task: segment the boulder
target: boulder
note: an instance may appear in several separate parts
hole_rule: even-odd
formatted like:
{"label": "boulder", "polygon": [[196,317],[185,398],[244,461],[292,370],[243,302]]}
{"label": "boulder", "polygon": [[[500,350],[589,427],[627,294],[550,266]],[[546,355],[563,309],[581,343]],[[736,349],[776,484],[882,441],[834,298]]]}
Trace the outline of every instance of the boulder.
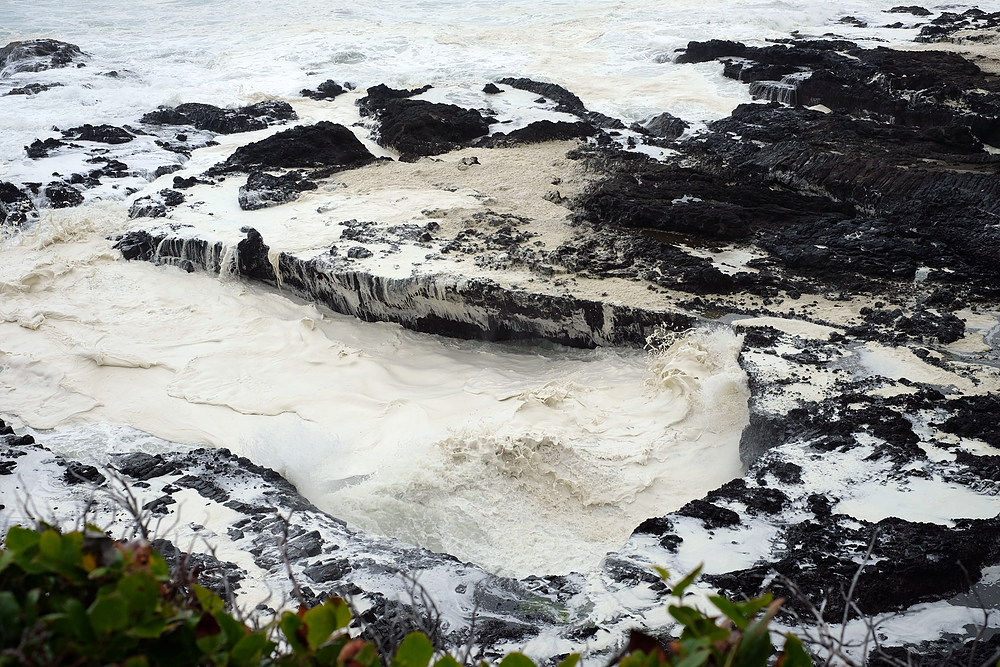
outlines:
{"label": "boulder", "polygon": [[375,161],[374,157],[348,127],[327,121],[322,121],[314,125],[299,126],[279,132],[260,141],[241,146],[228,159],[209,170],[209,175],[238,171],[248,172],[265,169],[297,169],[306,168],[323,169],[326,173],[359,167]]}
{"label": "boulder", "polygon": [[55,68],[65,67],[75,63],[79,66],[84,66],[83,60],[87,57],[78,46],[68,43],[52,39],[36,39],[11,42],[0,49],[0,75],[7,77],[19,72],[37,72]]}
{"label": "boulder", "polygon": [[327,80],[318,86],[316,90],[304,89],[300,91],[300,95],[316,100],[334,99],[345,91],[344,87],[331,80]]}

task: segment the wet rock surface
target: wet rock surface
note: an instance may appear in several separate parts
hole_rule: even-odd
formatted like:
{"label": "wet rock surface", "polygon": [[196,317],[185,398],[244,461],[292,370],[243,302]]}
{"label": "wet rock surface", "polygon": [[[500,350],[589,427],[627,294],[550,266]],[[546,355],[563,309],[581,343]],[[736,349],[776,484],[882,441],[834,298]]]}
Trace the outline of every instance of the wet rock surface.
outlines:
{"label": "wet rock surface", "polygon": [[35,206],[29,194],[12,183],[6,182],[0,182],[0,225],[19,226],[37,216]]}
{"label": "wet rock surface", "polygon": [[215,166],[209,173],[213,175],[235,171],[250,171],[256,169],[287,169],[310,168],[323,169],[327,175],[337,170],[356,168],[376,160],[349,128],[327,121],[322,121],[314,125],[300,126],[279,132],[265,139],[239,147],[225,162]]}
{"label": "wet rock surface", "polygon": [[7,77],[20,72],[36,72],[73,65],[78,66],[84,66],[87,57],[78,46],[52,39],[37,39],[11,42],[0,49],[0,75]]}
{"label": "wet rock surface", "polygon": [[468,109],[450,104],[441,104],[411,98],[427,89],[407,90],[393,90],[382,85],[368,89],[368,95],[357,102],[363,114],[375,118],[379,124],[378,144],[398,151],[403,159],[415,159],[421,156],[439,155],[454,150],[462,145],[488,133],[490,120],[474,109]]}
{"label": "wet rock surface", "polygon": [[327,80],[317,86],[316,90],[303,89],[300,94],[315,100],[330,100],[334,99],[345,92],[345,88],[339,84],[332,80]]}
{"label": "wet rock surface", "polygon": [[[387,612],[410,614],[414,601],[399,598],[398,570],[432,574],[447,621],[436,640],[448,647],[465,642],[472,608],[483,656],[540,638],[566,652],[586,646],[610,650],[669,599],[652,565],[681,574],[707,558],[703,589],[748,597],[769,590],[789,597],[784,622],[824,601],[830,623],[844,616],[844,591],[858,574],[854,602],[864,615],[903,611],[920,617],[926,604],[959,604],[1000,565],[996,499],[1000,491],[996,340],[997,157],[985,147],[997,143],[998,80],[956,54],[867,49],[833,39],[756,47],[726,41],[691,43],[678,63],[718,60],[719,71],[748,85],[764,104],[744,105],[700,131],[665,113],[631,130],[587,109],[576,95],[557,85],[516,78],[496,82],[542,96],[581,122],[543,121],[487,138],[491,118],[482,111],[412,99],[428,89],[370,88],[360,107],[382,143],[411,160],[475,146],[448,164],[455,174],[490,169],[491,152],[553,140],[581,139],[569,156],[597,176],[581,196],[568,197],[558,177],[542,199],[568,213],[558,241],[545,244],[532,217],[483,208],[452,213],[423,210],[404,223],[332,218],[339,241],[310,254],[270,253],[278,242],[246,227],[234,253],[218,240],[190,236],[168,217],[207,190],[248,174],[237,198],[244,211],[289,203],[307,189],[340,187],[323,179],[338,171],[378,164],[349,128],[326,122],[286,130],[241,148],[206,174],[177,176],[173,186],[133,200],[132,218],[165,217],[164,225],[130,231],[114,239],[123,256],[280,284],[343,313],[455,337],[494,340],[542,338],[568,345],[642,344],[657,327],[679,330],[714,319],[743,333],[752,412],[739,447],[747,474],[673,512],[644,521],[596,573],[515,580],[495,578],[446,556],[357,533],[315,509],[278,475],[221,450],[117,458],[117,468],[149,490],[143,507],[157,517],[176,517],[184,498],[230,510],[220,525],[189,527],[248,557],[220,555],[215,566],[249,580],[283,581],[283,548],[310,602],[334,594],[355,596],[371,624]],[[98,174],[81,172],[45,186],[0,185],[0,207],[8,221],[31,216],[32,193],[55,206],[78,200],[89,179],[112,178],[129,167],[106,156]],[[148,127],[173,123],[219,133],[272,122],[280,113],[241,116],[201,105],[184,105],[143,118]],[[375,267],[407,252],[422,262],[460,259],[482,271],[520,271],[549,290],[442,272],[382,274]],[[28,460],[46,472],[52,456],[9,432],[0,474],[12,475]],[[77,127],[61,139],[38,140],[27,152],[35,160],[70,148],[68,141],[101,141]],[[952,491],[968,503],[944,520],[921,500]],[[182,153],[195,141],[176,128],[158,140]],[[94,485],[104,483],[88,469],[56,466],[67,489],[71,469]],[[660,161],[629,149],[641,145],[670,149]],[[607,292],[576,290],[575,282],[616,285]],[[891,11],[919,18],[922,7],[899,7]],[[646,291],[649,304],[621,285]],[[273,508],[297,510],[285,520]]]}
{"label": "wet rock surface", "polygon": [[317,189],[316,184],[302,177],[302,173],[298,171],[289,172],[280,176],[276,176],[262,172],[254,171],[249,176],[245,185],[240,188],[238,200],[241,210],[255,210],[281,204],[297,198],[300,192]]}
{"label": "wet rock surface", "polygon": [[219,134],[230,134],[263,129],[273,124],[294,120],[297,116],[289,104],[281,101],[266,101],[234,109],[226,109],[200,103],[186,103],[173,107],[164,107],[144,115],[140,121],[145,124],[158,125],[191,126],[196,129],[210,131]]}

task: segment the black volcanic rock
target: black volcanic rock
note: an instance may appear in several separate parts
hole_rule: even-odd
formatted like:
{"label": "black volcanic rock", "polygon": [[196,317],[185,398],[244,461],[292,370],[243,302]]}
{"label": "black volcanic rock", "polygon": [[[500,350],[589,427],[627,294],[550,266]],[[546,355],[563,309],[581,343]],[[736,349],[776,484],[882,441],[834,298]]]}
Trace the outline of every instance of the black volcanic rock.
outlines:
{"label": "black volcanic rock", "polygon": [[739,514],[729,509],[721,507],[706,500],[693,500],[682,507],[677,513],[678,515],[701,519],[706,529],[713,529],[740,525],[741,520]]}
{"label": "black volcanic rock", "polygon": [[597,127],[613,129],[624,129],[624,124],[619,120],[597,112],[589,111],[578,96],[565,88],[556,84],[536,81],[526,78],[509,78],[500,79],[497,83],[538,94],[557,103],[556,111],[573,114]]}
{"label": "black volcanic rock", "polygon": [[225,109],[206,104],[196,103],[187,103],[174,107],[162,107],[143,116],[140,122],[153,125],[189,125],[199,130],[205,130],[221,134],[230,134],[263,129],[271,125],[298,118],[289,104],[281,101],[264,101],[251,105],[234,109]]}
{"label": "black volcanic rock", "polygon": [[328,173],[339,170],[356,168],[370,163],[376,160],[349,128],[327,121],[322,121],[314,125],[299,126],[279,132],[258,142],[254,142],[240,147],[224,162],[209,170],[209,175],[236,171],[251,171],[263,169],[287,169],[316,168],[323,169]]}
{"label": "black volcanic rock", "polygon": [[504,91],[492,83],[487,83],[484,87],[482,91],[483,93],[491,95],[501,94]]}
{"label": "black volcanic rock", "polygon": [[497,132],[478,144],[487,147],[511,146],[521,144],[541,143],[547,141],[559,141],[577,138],[585,138],[596,135],[599,131],[591,124],[583,121],[575,122],[540,120],[531,123],[525,127],[507,133]]}
{"label": "black volcanic rock", "polygon": [[297,171],[290,172],[277,176],[254,170],[249,176],[246,184],[239,189],[238,201],[242,210],[254,210],[277,205],[293,200],[303,191],[316,189],[317,185],[311,181],[302,178],[302,173]]}
{"label": "black volcanic rock", "polygon": [[[774,104],[740,105],[730,117],[710,124],[708,134],[678,146],[684,160],[659,163],[637,156],[611,152],[599,158],[609,175],[574,202],[577,209],[594,225],[688,235],[693,243],[751,241],[770,253],[769,265],[782,270],[784,276],[839,290],[885,289],[884,280],[915,281],[919,269],[925,272],[928,292],[951,285],[957,300],[962,290],[975,284],[981,298],[1000,294],[1000,287],[993,278],[994,249],[1000,241],[1000,231],[990,221],[1000,214],[1000,184],[994,177],[999,160],[985,151],[968,125],[902,125]],[[939,340],[955,340],[964,330],[954,320],[934,315],[911,315],[897,330],[912,336],[938,336]],[[716,290],[754,289],[753,282],[774,280],[760,273],[729,279],[704,275]],[[972,79],[970,85],[988,88],[991,81]],[[934,109],[924,108],[923,118],[936,117]]]}
{"label": "black volcanic rock", "polygon": [[[724,67],[724,76],[757,84],[750,93],[773,100],[790,101],[809,106],[820,104],[840,112],[865,115],[894,124],[923,127],[968,126],[978,139],[987,143],[1000,142],[1000,78],[982,72],[978,66],[956,53],[939,51],[905,51],[885,48],[863,49],[850,42],[815,40],[750,48],[735,42],[691,42],[677,62],[702,62],[719,58],[737,57]],[[795,74],[791,81],[785,77]]]}
{"label": "black volcanic rock", "polygon": [[5,77],[18,72],[36,72],[56,68],[65,67],[75,62],[80,66],[85,55],[78,46],[52,39],[36,39],[11,42],[0,49],[0,71]]}
{"label": "black volcanic rock", "polygon": [[53,208],[61,208],[74,207],[83,203],[84,199],[84,195],[76,188],[68,184],[56,181],[52,181],[44,188],[44,193]]}
{"label": "black volcanic rock", "polygon": [[19,226],[35,215],[36,211],[33,201],[29,195],[12,183],[0,181],[0,225]]}
{"label": "black volcanic rock", "polygon": [[343,87],[332,80],[327,80],[317,86],[316,90],[304,89],[300,91],[300,95],[316,100],[334,99],[346,91]]}
{"label": "black volcanic rock", "polygon": [[853,601],[864,614],[871,615],[902,610],[917,603],[948,598],[966,590],[970,581],[977,581],[983,567],[996,561],[999,541],[998,520],[959,520],[954,528],[933,524],[911,522],[889,517],[875,524],[861,522],[844,515],[833,515],[821,521],[806,521],[789,527],[782,532],[786,555],[776,562],[719,575],[708,575],[703,578],[728,596],[756,596],[763,592],[771,571],[782,575],[765,587],[768,591],[789,598],[788,607],[802,614],[808,614],[799,595],[788,587],[783,578],[791,581],[816,607],[825,600],[824,617],[831,622],[843,618],[845,603],[843,596],[858,568],[856,560],[874,539],[873,560],[863,567],[855,589]]}
{"label": "black volcanic rock", "polygon": [[888,13],[907,13],[916,16],[929,16],[932,12],[921,6],[895,6],[885,11]]}
{"label": "black volcanic rock", "polygon": [[120,144],[129,142],[134,139],[134,135],[125,129],[106,124],[95,126],[88,124],[62,131],[64,138],[71,140],[81,140],[112,144]]}
{"label": "black volcanic rock", "polygon": [[35,95],[53,88],[62,86],[64,84],[58,83],[43,84],[41,83],[34,83],[19,87],[14,88],[7,92],[5,96],[10,95]]}
{"label": "black volcanic rock", "polygon": [[55,138],[48,138],[44,140],[35,139],[30,145],[25,147],[26,154],[29,158],[36,159],[47,157],[49,156],[49,151],[69,145]]}
{"label": "black volcanic rock", "polygon": [[369,90],[369,95],[358,103],[362,111],[377,118],[380,125],[378,141],[380,145],[398,150],[405,159],[443,154],[455,149],[472,140],[489,133],[489,122],[478,110],[461,108],[455,105],[434,103],[423,100],[414,100],[409,98],[414,91],[393,91],[376,87]]}
{"label": "black volcanic rock", "polygon": [[261,235],[255,229],[247,227],[241,230],[247,236],[237,244],[237,269],[240,274],[261,280],[272,281],[276,279],[273,266],[269,257],[269,247],[265,244]]}
{"label": "black volcanic rock", "polygon": [[689,126],[687,122],[668,113],[664,112],[652,118],[639,127],[644,132],[659,138],[670,139],[675,139],[681,135]]}

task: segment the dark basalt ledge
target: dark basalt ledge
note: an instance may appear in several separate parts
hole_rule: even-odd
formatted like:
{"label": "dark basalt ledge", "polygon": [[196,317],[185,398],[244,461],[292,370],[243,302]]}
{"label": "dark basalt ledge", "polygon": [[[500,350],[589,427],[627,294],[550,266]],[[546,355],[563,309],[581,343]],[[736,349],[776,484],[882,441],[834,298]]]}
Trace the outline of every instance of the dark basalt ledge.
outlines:
{"label": "dark basalt ledge", "polygon": [[[632,153],[605,148],[580,149],[577,154],[608,175],[571,205],[598,230],[635,229],[668,246],[679,243],[710,248],[731,245],[764,251],[766,256],[747,263],[748,270],[726,276],[711,268],[698,268],[699,279],[646,255],[646,278],[665,288],[683,289],[706,295],[753,294],[772,300],[782,291],[794,299],[805,293],[856,296],[886,295],[902,309],[891,319],[924,318],[930,304],[953,309],[969,304],[992,305],[1000,298],[993,260],[1000,236],[995,220],[1000,210],[997,174],[1000,159],[983,148],[1000,137],[1000,80],[954,53],[863,50],[848,42],[806,42],[758,48],[722,41],[690,44],[678,62],[698,62],[718,58],[727,75],[761,86],[761,96],[827,106],[832,113],[775,103],[739,106],[730,117],[709,124],[708,132],[686,140],[665,143],[681,155],[663,164]],[[895,331],[917,331],[920,326],[901,324]]]}
{"label": "dark basalt ledge", "polygon": [[296,114],[290,105],[281,101],[263,101],[244,107],[234,109],[222,108],[200,103],[186,103],[173,107],[160,107],[157,111],[149,112],[142,117],[141,122],[152,125],[167,125],[188,126],[221,134],[231,134],[264,129],[271,125],[296,119]]}
{"label": "dark basalt ledge", "polygon": [[[826,618],[838,623],[844,612],[843,591],[847,590],[870,543],[873,547],[871,561],[862,568],[852,601],[867,616],[905,609],[920,602],[946,600],[975,607],[976,601],[956,598],[981,579],[983,568],[1000,564],[1000,515],[990,519],[957,519],[952,526],[906,521],[892,516],[874,523],[835,512],[841,497],[850,497],[850,485],[864,480],[838,480],[830,494],[804,485],[804,468],[818,468],[835,477],[839,460],[859,461],[871,469],[870,483],[905,488],[909,480],[936,479],[990,496],[1000,490],[999,456],[973,454],[946,437],[951,434],[997,446],[1000,398],[992,394],[950,397],[930,385],[875,376],[858,378],[841,362],[852,354],[836,341],[793,337],[765,327],[752,327],[746,333],[741,362],[751,378],[751,425],[744,431],[741,452],[749,463],[747,476],[726,485],[676,514],[702,518],[708,528],[733,522],[732,510],[756,517],[768,516],[779,529],[772,553],[750,568],[706,576],[707,581],[729,596],[755,596],[766,590],[790,599],[786,607],[808,618],[809,612],[781,577],[791,580],[813,604],[826,599]],[[954,461],[929,456],[927,448],[955,449]],[[780,517],[783,511],[793,507],[813,514],[808,520]],[[670,535],[674,526],[660,523],[645,532]],[[820,400],[808,399],[816,385],[826,387]],[[946,369],[961,373],[965,365],[952,362]],[[875,508],[888,514],[903,508]]]}
{"label": "dark basalt ledge", "polygon": [[575,347],[587,347],[643,343],[656,326],[681,331],[695,325],[694,317],[682,312],[663,312],[617,305],[565,295],[553,295],[508,289],[487,278],[469,278],[448,274],[432,274],[401,278],[388,278],[357,270],[346,270],[323,257],[306,260],[281,252],[278,258],[279,281],[268,255],[269,248],[255,229],[246,228],[247,238],[240,242],[228,266],[224,244],[139,231],[126,233],[114,241],[126,259],[137,259],[178,266],[186,270],[224,271],[296,291],[305,297],[337,311],[367,321],[394,322],[412,330],[460,338],[495,341],[527,339],[543,339]]}

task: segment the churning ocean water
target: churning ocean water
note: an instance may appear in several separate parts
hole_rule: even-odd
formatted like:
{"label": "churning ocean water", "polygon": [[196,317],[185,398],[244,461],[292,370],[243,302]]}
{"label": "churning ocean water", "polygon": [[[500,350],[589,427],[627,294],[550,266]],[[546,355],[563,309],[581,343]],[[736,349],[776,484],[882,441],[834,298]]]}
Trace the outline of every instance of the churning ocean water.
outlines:
{"label": "churning ocean water", "polygon": [[[60,454],[100,460],[110,451],[160,451],[196,446],[227,447],[285,475],[315,504],[355,526],[449,553],[504,574],[558,573],[590,569],[647,517],[661,515],[741,474],[737,443],[748,415],[746,379],[737,362],[740,340],[727,330],[693,332],[654,350],[574,350],[551,345],[510,345],[455,341],[344,317],[264,286],[121,259],[105,239],[128,225],[126,191],[107,190],[76,209],[44,210],[38,225],[0,244],[0,415]],[[718,38],[757,42],[794,34],[905,43],[917,29],[860,29],[838,22],[847,15],[881,26],[890,2],[639,0],[620,2],[415,1],[377,2],[190,0],[85,2],[81,0],[1,0],[0,43],[46,37],[74,43],[90,56],[86,67],[11,74],[0,80],[0,94],[31,82],[63,84],[37,95],[0,96],[0,179],[22,182],[44,177],[23,146],[83,123],[127,125],[158,106],[194,102],[233,107],[271,98],[302,104],[299,91],[331,78],[358,88],[436,86],[455,96],[511,75],[560,84],[580,96],[588,108],[632,123],[666,110],[695,124],[726,116],[737,104],[750,101],[745,85],[723,78],[717,63],[677,66],[670,58],[689,41]]]}

